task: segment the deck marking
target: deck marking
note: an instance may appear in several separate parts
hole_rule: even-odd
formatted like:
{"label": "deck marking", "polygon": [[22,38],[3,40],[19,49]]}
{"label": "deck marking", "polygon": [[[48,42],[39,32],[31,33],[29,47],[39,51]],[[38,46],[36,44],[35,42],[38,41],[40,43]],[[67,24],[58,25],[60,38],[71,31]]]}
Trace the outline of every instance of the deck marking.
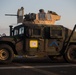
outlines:
{"label": "deck marking", "polygon": [[7,67],[0,67],[0,69],[22,69],[29,68],[27,69],[36,68],[53,68],[58,67],[56,68],[60,67],[64,68],[62,67],[76,67],[76,64],[70,64],[68,65],[52,65],[48,66],[50,65],[46,66],[47,65],[43,66],[20,66],[22,65],[15,67],[17,66]]}

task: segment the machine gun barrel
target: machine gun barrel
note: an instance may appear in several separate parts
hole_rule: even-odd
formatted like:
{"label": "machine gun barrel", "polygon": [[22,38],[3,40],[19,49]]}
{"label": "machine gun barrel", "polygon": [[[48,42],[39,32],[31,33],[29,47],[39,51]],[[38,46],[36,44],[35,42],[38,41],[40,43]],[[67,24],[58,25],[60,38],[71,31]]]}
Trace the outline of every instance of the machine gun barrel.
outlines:
{"label": "machine gun barrel", "polygon": [[19,15],[11,14],[5,14],[5,16],[17,16]]}

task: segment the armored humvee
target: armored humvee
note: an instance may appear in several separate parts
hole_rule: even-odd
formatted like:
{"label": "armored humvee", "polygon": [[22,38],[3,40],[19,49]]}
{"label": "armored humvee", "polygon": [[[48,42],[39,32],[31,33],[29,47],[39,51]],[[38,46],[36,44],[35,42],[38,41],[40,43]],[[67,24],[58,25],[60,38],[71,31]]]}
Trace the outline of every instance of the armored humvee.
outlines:
{"label": "armored humvee", "polygon": [[[48,11],[48,13],[45,13],[43,9],[40,9],[38,14],[32,13],[27,14],[23,16],[24,15],[18,15],[19,13],[19,11],[17,15],[16,15],[18,20],[16,21],[19,23],[21,22],[22,24],[18,24],[18,25],[14,27],[11,24],[10,29],[10,36],[4,36],[0,37],[0,62],[5,63],[9,63],[13,60],[14,56],[14,54],[17,55],[24,55],[26,57],[50,57],[48,58],[53,59],[55,57],[63,56],[64,58],[67,62],[76,63],[76,33],[75,31],[76,25],[75,25],[73,30],[71,30],[67,28],[62,25],[55,25],[55,21],[59,20],[60,18],[60,16],[54,12],[52,11]],[[22,9],[23,11],[23,8]]]}

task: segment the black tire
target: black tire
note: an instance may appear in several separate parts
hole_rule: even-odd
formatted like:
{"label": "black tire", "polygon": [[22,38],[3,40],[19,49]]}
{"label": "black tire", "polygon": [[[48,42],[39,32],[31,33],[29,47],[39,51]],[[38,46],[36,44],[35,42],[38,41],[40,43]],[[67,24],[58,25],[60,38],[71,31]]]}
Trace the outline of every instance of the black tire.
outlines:
{"label": "black tire", "polygon": [[1,44],[0,47],[0,63],[11,63],[14,57],[14,53],[12,49],[9,45],[5,44]]}
{"label": "black tire", "polygon": [[76,63],[76,45],[72,45],[70,46],[69,46],[68,50],[65,52],[64,57],[66,61],[72,63]]}

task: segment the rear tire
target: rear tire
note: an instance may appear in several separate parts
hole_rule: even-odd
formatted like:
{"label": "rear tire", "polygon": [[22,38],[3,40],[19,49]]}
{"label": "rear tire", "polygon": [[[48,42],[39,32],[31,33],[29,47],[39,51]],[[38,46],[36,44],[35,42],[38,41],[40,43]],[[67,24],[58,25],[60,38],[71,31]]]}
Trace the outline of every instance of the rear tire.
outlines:
{"label": "rear tire", "polygon": [[14,57],[14,53],[12,49],[9,45],[3,44],[1,44],[0,47],[0,63],[8,63],[12,62],[12,61]]}
{"label": "rear tire", "polygon": [[65,52],[64,57],[66,61],[72,63],[76,63],[76,45],[71,45],[67,51]]}

